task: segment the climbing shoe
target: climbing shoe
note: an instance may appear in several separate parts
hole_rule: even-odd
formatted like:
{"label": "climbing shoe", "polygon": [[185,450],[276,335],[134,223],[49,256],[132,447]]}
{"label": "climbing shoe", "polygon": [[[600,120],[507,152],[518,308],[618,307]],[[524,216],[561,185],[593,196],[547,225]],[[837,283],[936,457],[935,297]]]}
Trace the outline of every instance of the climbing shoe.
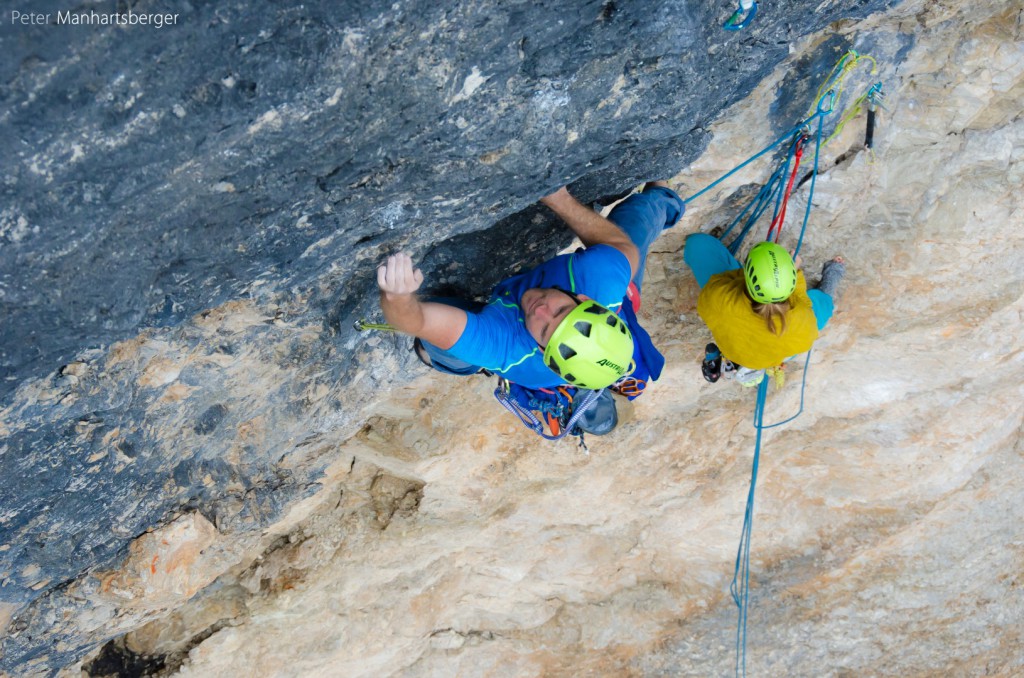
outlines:
{"label": "climbing shoe", "polygon": [[702,372],[704,377],[708,382],[713,383],[717,382],[721,376],[722,372],[722,355],[715,343],[710,343],[706,346],[704,359],[702,363]]}

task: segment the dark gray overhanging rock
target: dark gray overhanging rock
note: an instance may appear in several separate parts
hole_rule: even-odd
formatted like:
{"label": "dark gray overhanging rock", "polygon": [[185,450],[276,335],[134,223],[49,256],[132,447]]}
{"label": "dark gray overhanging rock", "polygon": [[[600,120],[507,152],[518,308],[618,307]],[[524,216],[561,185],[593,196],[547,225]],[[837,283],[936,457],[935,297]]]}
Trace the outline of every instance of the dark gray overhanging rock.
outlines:
{"label": "dark gray overhanging rock", "polygon": [[[0,598],[21,608],[4,643],[0,670],[55,670],[117,633],[113,626],[79,627],[74,616],[89,602],[68,593],[68,585],[99,569],[116,567],[133,538],[187,510],[201,511],[223,534],[249,534],[277,520],[290,503],[313,492],[330,453],[319,445],[357,420],[360,406],[410,362],[401,339],[355,336],[351,322],[375,309],[374,268],[382,255],[403,247],[422,263],[431,289],[479,296],[512,270],[537,262],[568,242],[565,231],[533,203],[566,182],[587,202],[680,170],[707,145],[706,126],[726,107],[745,96],[787,55],[789,42],[839,19],[865,16],[894,0],[799,1],[765,7],[749,30],[730,34],[719,27],[734,7],[722,1],[619,3],[609,1],[573,3],[303,2],[160,3],[160,9],[180,16],[168,27],[22,26],[1,22],[0,195],[0,434],[0,530]],[[838,56],[830,43],[818,61],[799,64],[792,87],[824,74]],[[769,122],[780,133],[801,114],[775,104]],[[61,2],[40,2],[33,11],[54,14],[69,8]]]}

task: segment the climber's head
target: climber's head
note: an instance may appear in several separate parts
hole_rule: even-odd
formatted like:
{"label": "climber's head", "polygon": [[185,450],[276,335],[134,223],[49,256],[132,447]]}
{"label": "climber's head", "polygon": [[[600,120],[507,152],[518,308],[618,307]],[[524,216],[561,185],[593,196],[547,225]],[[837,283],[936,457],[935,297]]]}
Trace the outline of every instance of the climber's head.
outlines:
{"label": "climber's head", "polygon": [[524,313],[526,327],[531,335],[544,350],[544,362],[549,368],[568,382],[580,387],[595,390],[609,386],[630,371],[633,351],[633,339],[626,324],[614,313],[584,295],[577,295],[555,288],[531,288],[522,295],[520,303]]}
{"label": "climber's head", "polygon": [[743,269],[748,293],[753,300],[760,304],[775,304],[787,301],[797,287],[797,270],[791,255],[780,245],[770,242],[761,242],[750,250]]}

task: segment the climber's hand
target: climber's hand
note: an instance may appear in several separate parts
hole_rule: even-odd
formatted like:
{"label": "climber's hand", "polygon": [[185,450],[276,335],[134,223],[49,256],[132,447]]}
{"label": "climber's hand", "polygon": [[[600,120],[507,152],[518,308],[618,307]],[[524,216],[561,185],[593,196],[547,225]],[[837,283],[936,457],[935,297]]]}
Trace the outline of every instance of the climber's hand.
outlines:
{"label": "climber's hand", "polygon": [[409,295],[415,293],[421,285],[424,279],[422,272],[413,267],[411,257],[403,252],[399,252],[388,257],[385,263],[378,267],[377,272],[378,285],[381,291],[389,295]]}

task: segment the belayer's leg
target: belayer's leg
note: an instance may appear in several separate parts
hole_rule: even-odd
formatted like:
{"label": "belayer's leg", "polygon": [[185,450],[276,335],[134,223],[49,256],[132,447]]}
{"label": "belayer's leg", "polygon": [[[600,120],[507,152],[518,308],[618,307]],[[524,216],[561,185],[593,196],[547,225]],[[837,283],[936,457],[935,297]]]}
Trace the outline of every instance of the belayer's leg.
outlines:
{"label": "belayer's leg", "polygon": [[834,313],[834,304],[837,297],[839,284],[845,274],[845,261],[840,257],[836,257],[823,265],[821,279],[816,288],[808,291],[816,318],[819,331],[824,328]]}
{"label": "belayer's leg", "polygon": [[695,233],[687,236],[684,247],[684,261],[689,266],[695,277],[700,288],[704,287],[712,276],[723,272],[743,268],[720,240],[710,235],[702,233]]}
{"label": "belayer's leg", "polygon": [[653,182],[647,184],[642,192],[631,195],[613,209],[608,218],[626,233],[639,250],[640,259],[638,268],[633,280],[639,290],[642,284],[647,255],[650,247],[662,231],[675,225],[685,212],[685,204],[677,194],[661,182]]}

